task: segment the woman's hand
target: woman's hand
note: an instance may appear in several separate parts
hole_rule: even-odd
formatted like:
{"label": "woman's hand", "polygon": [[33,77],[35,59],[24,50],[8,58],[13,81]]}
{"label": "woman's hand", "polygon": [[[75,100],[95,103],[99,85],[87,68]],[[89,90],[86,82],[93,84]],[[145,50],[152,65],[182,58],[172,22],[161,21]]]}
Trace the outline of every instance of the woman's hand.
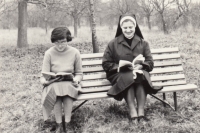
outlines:
{"label": "woman's hand", "polygon": [[134,66],[133,70],[142,70],[143,66],[139,64],[138,64]]}
{"label": "woman's hand", "polygon": [[79,85],[79,81],[75,78],[73,78],[72,85],[75,85],[73,86],[78,87]]}

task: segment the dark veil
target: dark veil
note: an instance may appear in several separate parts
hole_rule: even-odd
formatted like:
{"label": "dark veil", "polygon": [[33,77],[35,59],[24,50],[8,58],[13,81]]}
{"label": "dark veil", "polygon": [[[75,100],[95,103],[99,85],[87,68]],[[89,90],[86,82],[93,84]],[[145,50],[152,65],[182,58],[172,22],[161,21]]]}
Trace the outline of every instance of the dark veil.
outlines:
{"label": "dark veil", "polygon": [[135,34],[139,36],[140,38],[144,39],[139,27],[137,23],[136,16],[133,14],[123,14],[125,15],[121,15],[119,18],[119,20],[117,30],[115,37],[115,38],[122,34],[123,34],[122,31],[120,24],[121,17],[122,18],[126,16],[133,16],[131,17],[135,18],[136,22]]}

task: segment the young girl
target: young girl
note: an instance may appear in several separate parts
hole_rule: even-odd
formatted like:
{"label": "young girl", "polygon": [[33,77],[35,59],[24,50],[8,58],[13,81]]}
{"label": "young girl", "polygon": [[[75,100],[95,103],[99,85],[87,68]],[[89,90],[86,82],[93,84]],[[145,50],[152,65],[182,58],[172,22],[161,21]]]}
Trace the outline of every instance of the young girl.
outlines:
{"label": "young girl", "polygon": [[52,110],[54,110],[56,122],[57,124],[56,129],[56,133],[59,133],[66,129],[63,129],[62,120],[62,109],[63,107],[65,118],[65,122],[66,126],[64,127],[67,127],[67,123],[69,123],[71,119],[71,115],[73,103],[74,99],[76,99],[78,95],[78,90],[80,89],[80,85],[79,84],[82,79],[82,62],[80,56],[80,52],[76,49],[72,47],[67,45],[68,42],[72,40],[71,34],[68,28],[66,27],[58,27],[53,30],[51,36],[51,42],[54,43],[54,46],[48,49],[45,53],[43,61],[42,69],[42,73],[45,72],[52,72],[56,73],[61,72],[72,73],[72,79],[70,80],[58,77],[59,78],[52,78],[48,80],[42,75],[40,79],[41,83],[45,86],[43,91],[42,98],[42,103],[44,120],[46,121],[48,118]]}

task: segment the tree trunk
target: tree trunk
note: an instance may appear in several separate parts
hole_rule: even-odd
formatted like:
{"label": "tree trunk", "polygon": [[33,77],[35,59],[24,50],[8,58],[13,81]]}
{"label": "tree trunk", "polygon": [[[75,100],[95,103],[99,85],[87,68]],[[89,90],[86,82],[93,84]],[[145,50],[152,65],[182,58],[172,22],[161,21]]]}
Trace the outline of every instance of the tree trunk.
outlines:
{"label": "tree trunk", "polygon": [[81,18],[82,17],[78,18],[78,28],[81,28]]}
{"label": "tree trunk", "polygon": [[92,18],[90,13],[89,19],[90,29],[91,34],[92,32]]}
{"label": "tree trunk", "polygon": [[176,28],[176,23],[183,14],[182,13],[178,15],[175,20],[174,20],[172,25],[175,30]]}
{"label": "tree trunk", "polygon": [[151,24],[150,15],[147,15],[148,27],[150,31],[151,29]]}
{"label": "tree trunk", "polygon": [[183,22],[184,26],[185,28],[187,26],[189,21],[188,18],[188,14],[186,12],[183,16],[183,17],[184,22],[183,20],[184,24]]}
{"label": "tree trunk", "polygon": [[75,14],[75,16],[73,16],[74,20],[74,37],[77,37],[77,33],[78,25],[78,18]]}
{"label": "tree trunk", "polygon": [[44,16],[45,26],[46,35],[48,32],[48,25],[47,12],[49,10],[45,9],[45,15],[44,13],[45,18]]}
{"label": "tree trunk", "polygon": [[99,48],[97,40],[96,31],[95,14],[94,16],[94,0],[89,0],[90,4],[90,9],[91,17],[91,21],[92,35],[92,39],[93,49],[93,53],[98,53],[99,52]]}
{"label": "tree trunk", "polygon": [[166,22],[165,22],[163,14],[161,14],[162,23],[163,27],[163,30],[164,34],[168,34]]}
{"label": "tree trunk", "polygon": [[46,18],[45,19],[45,29],[46,35],[48,32],[48,22]]}
{"label": "tree trunk", "polygon": [[19,48],[26,47],[28,46],[27,39],[27,2],[23,0],[20,0],[18,3],[18,34],[17,47]]}

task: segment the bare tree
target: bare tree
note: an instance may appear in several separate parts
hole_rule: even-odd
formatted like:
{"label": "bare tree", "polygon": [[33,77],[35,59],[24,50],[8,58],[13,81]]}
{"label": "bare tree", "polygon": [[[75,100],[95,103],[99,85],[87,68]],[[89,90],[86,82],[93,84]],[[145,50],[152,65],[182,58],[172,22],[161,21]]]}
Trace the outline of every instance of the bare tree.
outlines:
{"label": "bare tree", "polygon": [[43,1],[37,0],[18,0],[18,34],[17,47],[20,48],[26,47],[28,46],[27,35],[27,3],[38,4],[42,4],[46,5]]}
{"label": "bare tree", "polygon": [[96,34],[96,28],[95,15],[94,4],[94,0],[89,0],[90,8],[90,12],[91,16],[90,14],[91,20],[90,18],[91,22],[92,36],[93,51],[93,53],[98,53],[99,51],[99,47]]}
{"label": "bare tree", "polygon": [[110,6],[112,11],[118,14],[118,15],[134,12],[135,10],[135,8],[133,8],[136,4],[137,6],[137,2],[133,0],[111,0]]}
{"label": "bare tree", "polygon": [[138,8],[138,5],[136,0],[112,0],[108,2],[107,5],[107,10],[103,11],[108,15],[106,17],[109,22],[110,22],[109,25],[110,29],[113,29],[113,24],[115,19],[119,17],[120,15],[128,13],[136,13]]}
{"label": "bare tree", "polygon": [[175,2],[175,0],[151,0],[152,2],[152,3],[157,11],[160,15],[162,24],[163,31],[166,35],[168,33],[167,24],[166,25],[165,15],[164,14],[166,10],[169,6]]}
{"label": "bare tree", "polygon": [[176,22],[180,19],[179,18],[183,16],[184,20],[184,25],[187,25],[188,23],[189,8],[191,3],[191,0],[176,0],[177,8],[178,6],[178,11],[179,11],[177,16],[175,20],[174,21],[173,25],[175,26]]}
{"label": "bare tree", "polygon": [[200,3],[193,3],[195,4],[191,4],[190,15],[189,13],[190,17],[190,20],[193,27],[194,32],[195,31],[199,31],[197,30],[200,29],[200,22],[199,24],[200,20]]}
{"label": "bare tree", "polygon": [[26,47],[28,46],[27,39],[27,1],[23,0],[19,0],[18,3],[18,34],[17,47],[19,48]]}
{"label": "bare tree", "polygon": [[83,0],[84,1],[76,0],[71,0],[71,6],[72,4],[70,12],[68,13],[73,17],[74,21],[74,36],[77,37],[78,31],[78,21],[80,17],[81,17],[88,6],[87,1]]}
{"label": "bare tree", "polygon": [[3,13],[3,12],[5,5],[5,1],[4,0],[0,0],[0,17]]}
{"label": "bare tree", "polygon": [[59,10],[65,12],[66,14],[71,16],[73,18],[74,22],[74,36],[77,37],[78,29],[78,22],[80,18],[84,13],[87,8],[88,8],[88,4],[87,0],[63,0],[65,1],[60,0],[62,1],[59,3],[57,3],[57,8],[56,6],[57,10]]}
{"label": "bare tree", "polygon": [[[17,8],[17,1],[16,0],[12,1],[0,0],[0,22],[4,17],[2,16],[6,16],[6,19],[10,19],[10,17],[13,11],[15,11]],[[9,21],[5,22],[9,25],[10,25]],[[7,27],[9,27],[8,25]]]}
{"label": "bare tree", "polygon": [[140,0],[138,3],[144,12],[141,13],[144,14],[144,15],[147,19],[148,24],[148,28],[151,30],[151,17],[154,10],[154,7],[151,1],[152,0]]}

